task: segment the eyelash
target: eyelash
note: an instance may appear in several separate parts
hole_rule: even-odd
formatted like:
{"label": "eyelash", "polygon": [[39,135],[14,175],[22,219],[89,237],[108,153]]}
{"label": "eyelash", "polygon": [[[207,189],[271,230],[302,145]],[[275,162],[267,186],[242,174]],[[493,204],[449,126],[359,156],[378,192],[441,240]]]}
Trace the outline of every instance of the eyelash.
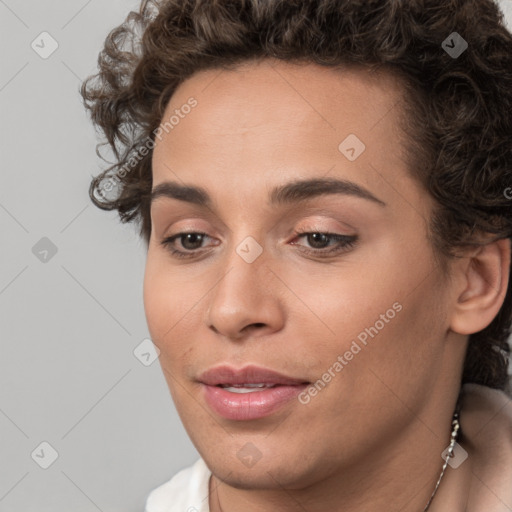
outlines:
{"label": "eyelash", "polygon": [[[300,249],[301,251],[311,255],[329,256],[343,253],[354,247],[358,239],[356,235],[343,235],[327,232],[308,230],[310,231],[295,231],[293,236],[300,238],[308,235],[319,234],[326,236],[338,243],[334,248],[326,249]],[[181,251],[174,248],[173,244],[175,240],[189,234],[204,236],[209,237],[206,233],[195,231],[178,233],[161,241],[161,245],[170,252],[173,257],[182,258],[191,258],[197,255],[198,250]]]}

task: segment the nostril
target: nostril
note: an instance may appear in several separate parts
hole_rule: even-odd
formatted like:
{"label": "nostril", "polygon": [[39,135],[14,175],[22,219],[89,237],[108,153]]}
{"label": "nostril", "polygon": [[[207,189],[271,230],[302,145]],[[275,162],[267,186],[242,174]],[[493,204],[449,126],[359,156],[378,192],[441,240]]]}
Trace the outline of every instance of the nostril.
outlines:
{"label": "nostril", "polygon": [[257,322],[259,323],[254,323],[247,326],[243,329],[245,331],[263,327],[267,324],[263,323]]}

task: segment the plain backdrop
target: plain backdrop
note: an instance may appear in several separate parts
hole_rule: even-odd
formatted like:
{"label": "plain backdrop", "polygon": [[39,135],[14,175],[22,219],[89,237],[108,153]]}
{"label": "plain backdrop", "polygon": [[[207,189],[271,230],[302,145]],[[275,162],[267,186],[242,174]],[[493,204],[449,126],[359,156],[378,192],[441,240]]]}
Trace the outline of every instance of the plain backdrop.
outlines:
{"label": "plain backdrop", "polygon": [[[98,139],[82,105],[78,90],[82,79],[95,72],[97,55],[108,32],[123,21],[127,13],[140,5],[136,0],[0,0],[0,131],[1,180],[0,193],[0,346],[0,512],[142,512],[147,493],[199,458],[180,421],[157,360],[149,364],[145,342],[149,335],[145,320],[142,296],[145,250],[134,225],[121,225],[115,212],[102,212],[89,201],[88,190],[90,179],[106,166],[94,153]],[[512,27],[512,0],[500,2]]]}

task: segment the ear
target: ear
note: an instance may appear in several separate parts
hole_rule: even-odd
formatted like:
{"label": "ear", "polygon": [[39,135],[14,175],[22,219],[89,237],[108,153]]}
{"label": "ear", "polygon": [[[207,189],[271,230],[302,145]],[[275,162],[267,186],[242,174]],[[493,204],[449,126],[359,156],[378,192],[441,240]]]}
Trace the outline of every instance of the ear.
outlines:
{"label": "ear", "polygon": [[498,313],[504,301],[507,290],[510,270],[511,252],[511,239],[507,238],[492,242],[472,250],[471,254],[455,264],[459,267],[457,273],[459,278],[453,280],[457,285],[457,301],[453,309],[450,327],[453,331],[463,335],[469,335],[480,331],[489,325]]}

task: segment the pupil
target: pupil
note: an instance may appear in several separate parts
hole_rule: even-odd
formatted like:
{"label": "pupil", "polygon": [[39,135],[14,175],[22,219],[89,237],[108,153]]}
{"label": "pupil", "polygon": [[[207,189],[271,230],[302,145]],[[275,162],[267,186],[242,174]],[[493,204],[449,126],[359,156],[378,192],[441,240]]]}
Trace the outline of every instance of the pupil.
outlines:
{"label": "pupil", "polygon": [[[308,241],[313,247],[317,248],[321,248],[325,246],[325,242],[327,241],[328,242],[326,235],[321,233],[314,233],[309,235],[308,236],[309,240]],[[321,240],[319,243],[319,239],[323,239],[323,243]]]}
{"label": "pupil", "polygon": [[[182,240],[181,241],[184,248],[189,249],[195,249],[200,247],[201,246],[202,238],[203,235],[199,234],[190,233],[182,236]],[[192,247],[186,245],[190,242],[192,242]],[[196,239],[195,241],[193,240]]]}

